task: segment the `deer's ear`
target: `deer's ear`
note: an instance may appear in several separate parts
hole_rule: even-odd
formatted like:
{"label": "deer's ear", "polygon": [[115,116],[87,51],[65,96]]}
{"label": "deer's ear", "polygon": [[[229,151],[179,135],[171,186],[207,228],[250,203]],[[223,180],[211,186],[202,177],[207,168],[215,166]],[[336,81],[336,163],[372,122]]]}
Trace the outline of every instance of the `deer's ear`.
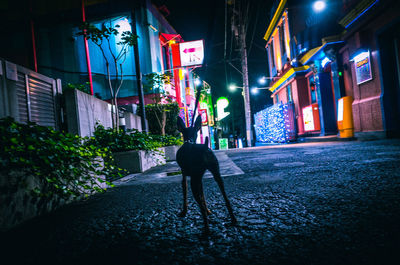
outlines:
{"label": "deer's ear", "polygon": [[201,125],[202,121],[201,120],[201,116],[197,116],[196,120],[195,121],[194,128],[196,132],[200,130],[201,129]]}
{"label": "deer's ear", "polygon": [[178,131],[183,132],[186,128],[185,124],[181,117],[178,116],[177,119],[177,127]]}

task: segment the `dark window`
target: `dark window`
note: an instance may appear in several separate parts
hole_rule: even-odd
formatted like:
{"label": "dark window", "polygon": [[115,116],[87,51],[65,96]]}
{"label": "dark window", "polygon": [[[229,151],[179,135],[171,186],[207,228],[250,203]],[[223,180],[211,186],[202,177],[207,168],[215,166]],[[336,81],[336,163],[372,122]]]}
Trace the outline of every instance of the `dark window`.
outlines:
{"label": "dark window", "polygon": [[310,89],[311,101],[312,104],[317,102],[316,93],[316,85],[314,81],[314,75],[311,75],[309,78],[309,85]]}
{"label": "dark window", "polygon": [[292,93],[291,86],[290,83],[287,87],[287,96],[288,102],[293,102]]}
{"label": "dark window", "polygon": [[281,50],[281,57],[283,58],[285,53],[286,53],[285,41],[284,32],[284,25],[285,21],[283,20],[282,24],[279,28],[279,34]]}
{"label": "dark window", "polygon": [[270,46],[271,62],[271,67],[274,68],[275,66],[275,62],[274,51],[274,47],[273,43],[274,41],[274,37],[273,39],[272,37]]}
{"label": "dark window", "polygon": [[276,101],[276,104],[279,104],[279,96],[277,93],[275,97]]}

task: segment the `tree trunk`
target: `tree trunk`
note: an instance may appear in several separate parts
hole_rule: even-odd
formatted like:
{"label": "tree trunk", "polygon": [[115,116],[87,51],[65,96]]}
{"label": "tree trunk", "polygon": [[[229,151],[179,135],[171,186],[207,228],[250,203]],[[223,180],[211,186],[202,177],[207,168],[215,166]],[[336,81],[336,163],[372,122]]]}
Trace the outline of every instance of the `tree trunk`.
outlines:
{"label": "tree trunk", "polygon": [[115,114],[115,130],[117,131],[119,128],[119,116],[118,101],[116,95],[115,95],[114,99],[115,111],[116,109]]}
{"label": "tree trunk", "polygon": [[165,134],[166,120],[167,117],[166,116],[166,111],[163,111],[162,114],[162,122],[161,129],[161,133],[164,137]]}

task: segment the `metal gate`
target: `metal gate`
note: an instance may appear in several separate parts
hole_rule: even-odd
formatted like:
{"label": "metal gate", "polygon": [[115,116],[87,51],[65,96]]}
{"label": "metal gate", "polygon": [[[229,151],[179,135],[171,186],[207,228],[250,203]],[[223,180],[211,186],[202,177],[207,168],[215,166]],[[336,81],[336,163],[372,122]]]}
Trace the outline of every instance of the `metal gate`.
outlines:
{"label": "metal gate", "polygon": [[33,122],[43,126],[50,126],[58,130],[60,123],[60,113],[59,96],[61,93],[61,81],[50,78],[23,67],[14,64],[9,62],[0,60],[2,67],[0,67],[1,82],[0,89],[0,102],[3,106],[0,109],[0,117],[7,116],[12,116],[16,120],[22,123]]}

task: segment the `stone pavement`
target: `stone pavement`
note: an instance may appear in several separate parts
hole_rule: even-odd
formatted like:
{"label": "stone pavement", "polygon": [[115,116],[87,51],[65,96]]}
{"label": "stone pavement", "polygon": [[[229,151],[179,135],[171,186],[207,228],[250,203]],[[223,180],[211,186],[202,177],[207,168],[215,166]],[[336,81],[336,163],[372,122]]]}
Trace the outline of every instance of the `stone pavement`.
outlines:
{"label": "stone pavement", "polygon": [[[210,217],[210,234],[207,238],[202,233],[203,222],[198,208],[189,192],[189,212],[185,218],[176,217],[183,203],[179,176],[155,176],[150,173],[132,176],[104,194],[98,194],[84,201],[68,205],[51,214],[37,218],[5,234],[0,234],[0,264],[319,264],[398,264],[400,254],[400,140],[382,140],[382,141],[309,143],[252,148],[222,152],[217,158],[226,158],[225,162],[221,161],[224,173],[232,169],[233,175],[224,175],[225,186],[238,220],[238,225],[231,225],[222,197],[214,180],[209,178],[204,179],[205,196],[208,206],[213,213]],[[177,166],[170,162],[164,169],[177,172]],[[244,172],[240,175],[233,164]]]}

